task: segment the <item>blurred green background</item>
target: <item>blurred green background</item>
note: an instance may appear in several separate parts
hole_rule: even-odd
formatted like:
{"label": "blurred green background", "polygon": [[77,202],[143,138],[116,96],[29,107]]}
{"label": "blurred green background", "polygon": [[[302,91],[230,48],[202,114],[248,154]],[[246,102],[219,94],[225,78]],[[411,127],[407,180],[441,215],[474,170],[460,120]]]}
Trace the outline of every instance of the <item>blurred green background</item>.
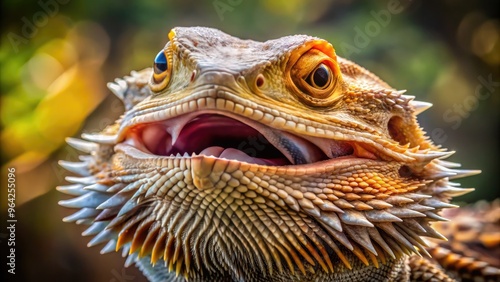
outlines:
{"label": "blurred green background", "polygon": [[[333,44],[339,56],[347,57],[372,71],[393,86],[435,105],[418,118],[434,142],[457,152],[450,160],[464,164],[464,168],[481,169],[484,173],[460,181],[463,187],[475,187],[477,191],[461,197],[456,201],[470,203],[483,199],[490,200],[500,197],[498,174],[499,161],[500,69],[500,26],[498,1],[375,1],[326,0],[320,1],[292,0],[263,1],[240,0],[178,1],[104,1],[50,0],[30,1],[2,0],[0,57],[1,67],[1,102],[0,106],[2,182],[2,215],[6,216],[6,168],[15,167],[17,188],[16,277],[8,276],[1,281],[144,281],[143,277],[133,268],[123,268],[123,261],[118,254],[98,255],[98,248],[86,249],[87,239],[79,235],[85,228],[62,223],[60,219],[71,212],[57,206],[57,201],[64,197],[55,191],[54,187],[64,182],[65,172],[55,164],[59,159],[76,160],[78,153],[64,145],[64,138],[98,130],[111,123],[124,111],[121,104],[105,87],[106,82],[151,65],[154,57],[167,41],[167,34],[172,27],[197,25],[215,27],[235,36],[262,41],[292,34],[304,33],[324,38]],[[0,235],[2,250],[6,247],[6,231],[2,228]]]}

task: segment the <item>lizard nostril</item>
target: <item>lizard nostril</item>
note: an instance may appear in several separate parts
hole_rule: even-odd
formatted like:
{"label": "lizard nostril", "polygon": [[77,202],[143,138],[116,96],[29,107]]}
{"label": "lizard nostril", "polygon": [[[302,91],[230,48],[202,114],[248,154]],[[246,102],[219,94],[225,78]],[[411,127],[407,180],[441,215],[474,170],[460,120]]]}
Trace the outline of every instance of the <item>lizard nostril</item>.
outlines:
{"label": "lizard nostril", "polygon": [[256,79],[256,86],[260,88],[261,87],[263,86],[265,80],[263,75],[261,74],[259,74]]}
{"label": "lizard nostril", "polygon": [[193,70],[193,71],[190,78],[190,82],[193,82],[195,78],[197,73],[196,70]]}

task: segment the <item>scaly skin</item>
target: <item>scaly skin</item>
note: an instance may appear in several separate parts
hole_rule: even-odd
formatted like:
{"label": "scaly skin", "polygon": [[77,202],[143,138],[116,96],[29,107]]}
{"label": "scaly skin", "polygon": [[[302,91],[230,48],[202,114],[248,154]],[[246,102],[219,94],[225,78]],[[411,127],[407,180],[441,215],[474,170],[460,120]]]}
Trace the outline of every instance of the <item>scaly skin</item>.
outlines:
{"label": "scaly skin", "polygon": [[123,249],[128,258],[126,264],[136,263],[151,281],[407,281],[411,279],[422,281],[453,281],[438,264],[417,255],[429,256],[423,237],[443,239],[429,224],[445,219],[438,215],[443,208],[451,207],[450,198],[472,190],[458,188],[447,180],[477,173],[476,171],[456,170],[455,164],[441,160],[453,154],[432,144],[417,123],[416,115],[431,106],[392,88],[370,72],[347,60],[337,57],[332,46],[324,40],[304,35],[290,36],[262,43],[239,39],[210,28],[174,28],[169,35],[170,41],[156,59],[154,69],[145,69],[108,85],[124,102],[127,111],[116,123],[99,134],[82,135],[87,141],[68,139],[70,145],[89,154],[79,163],[60,162],[62,166],[83,176],[66,178],[75,184],[59,187],[60,191],[77,197],[60,202],[62,206],[81,209],[64,220],[91,225],[84,235],[94,235],[88,246],[106,243],[103,253]]}

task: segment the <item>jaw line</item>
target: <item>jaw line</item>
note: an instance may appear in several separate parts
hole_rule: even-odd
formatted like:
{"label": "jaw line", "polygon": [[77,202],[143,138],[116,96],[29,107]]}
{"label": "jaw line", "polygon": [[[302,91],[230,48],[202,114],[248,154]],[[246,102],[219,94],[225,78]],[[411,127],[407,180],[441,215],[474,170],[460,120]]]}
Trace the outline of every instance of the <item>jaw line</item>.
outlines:
{"label": "jaw line", "polygon": [[126,142],[117,144],[114,148],[115,152],[119,152],[138,160],[184,160],[195,160],[212,159],[224,161],[226,162],[240,165],[245,164],[257,168],[265,168],[282,169],[288,171],[301,171],[302,173],[309,172],[311,169],[318,172],[335,170],[337,168],[343,168],[355,165],[364,164],[368,162],[372,162],[378,164],[387,162],[377,159],[373,159],[353,156],[353,155],[324,160],[312,163],[283,165],[282,166],[266,165],[252,163],[231,159],[221,158],[208,155],[198,154],[192,153],[190,156],[188,153],[166,156],[160,156],[149,153],[136,148],[135,146]]}

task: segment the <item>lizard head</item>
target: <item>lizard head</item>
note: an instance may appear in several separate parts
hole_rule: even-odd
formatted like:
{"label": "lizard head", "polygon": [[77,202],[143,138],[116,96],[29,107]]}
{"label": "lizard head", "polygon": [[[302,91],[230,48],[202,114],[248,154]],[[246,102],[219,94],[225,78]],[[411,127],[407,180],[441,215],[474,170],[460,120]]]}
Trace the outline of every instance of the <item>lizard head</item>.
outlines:
{"label": "lizard head", "polygon": [[123,248],[129,254],[129,262],[144,258],[154,264],[162,260],[170,271],[190,277],[192,273],[229,273],[236,278],[251,268],[265,275],[287,272],[298,275],[321,271],[347,271],[357,265],[378,266],[412,253],[427,254],[422,236],[442,238],[431,226],[431,222],[444,220],[439,214],[441,209],[451,207],[450,198],[471,191],[457,187],[448,180],[477,172],[456,169],[456,164],[442,160],[453,153],[433,145],[418,124],[416,116],[431,105],[403,94],[360,66],[336,56],[333,46],[325,40],[303,35],[290,36],[264,42],[238,39],[211,28],[174,28],[169,35],[169,41],[155,58],[153,67],[108,84],[110,89],[124,101],[126,111],[118,121],[98,134],[83,134],[85,140],[69,139],[69,144],[91,155],[82,157],[82,163],[61,162],[62,166],[84,176],[67,178],[73,185],[58,187],[61,191],[77,197],[60,202],[62,206],[81,209],[64,220],[90,224],[84,235],[96,235],[88,245],[107,243],[103,250],[107,252]]}

